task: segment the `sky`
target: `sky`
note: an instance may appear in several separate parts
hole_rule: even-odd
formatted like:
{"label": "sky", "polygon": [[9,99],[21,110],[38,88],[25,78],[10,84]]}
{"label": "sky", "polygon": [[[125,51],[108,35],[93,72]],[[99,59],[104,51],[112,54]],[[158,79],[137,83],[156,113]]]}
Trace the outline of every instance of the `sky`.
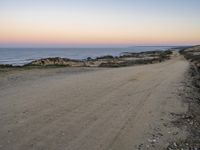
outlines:
{"label": "sky", "polygon": [[195,45],[200,44],[200,0],[0,0],[0,47],[120,47],[136,45]]}

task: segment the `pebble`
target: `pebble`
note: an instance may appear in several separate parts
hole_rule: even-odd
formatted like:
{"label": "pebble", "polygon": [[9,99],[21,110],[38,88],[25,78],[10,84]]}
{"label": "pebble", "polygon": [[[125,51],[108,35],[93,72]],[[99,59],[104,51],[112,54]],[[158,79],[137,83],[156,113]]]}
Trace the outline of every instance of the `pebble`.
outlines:
{"label": "pebble", "polygon": [[148,142],[153,143],[157,142],[156,141],[156,139],[148,139]]}
{"label": "pebble", "polygon": [[174,141],[173,145],[176,147],[177,147],[177,145]]}

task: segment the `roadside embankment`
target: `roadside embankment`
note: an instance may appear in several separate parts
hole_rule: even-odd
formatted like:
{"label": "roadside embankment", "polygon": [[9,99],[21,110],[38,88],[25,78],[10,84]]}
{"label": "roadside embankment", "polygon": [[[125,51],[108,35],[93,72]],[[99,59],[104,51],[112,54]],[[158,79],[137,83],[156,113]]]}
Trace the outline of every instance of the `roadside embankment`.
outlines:
{"label": "roadside embankment", "polygon": [[185,114],[174,114],[180,118],[173,122],[175,125],[181,128],[187,128],[189,134],[185,140],[181,140],[174,142],[172,142],[168,148],[168,150],[175,150],[179,149],[186,150],[196,150],[200,149],[200,46],[195,46],[193,47],[181,50],[180,53],[191,63],[190,68],[183,83],[184,87],[183,91],[181,94],[182,99],[187,103],[188,103],[189,109],[188,107],[188,112]]}

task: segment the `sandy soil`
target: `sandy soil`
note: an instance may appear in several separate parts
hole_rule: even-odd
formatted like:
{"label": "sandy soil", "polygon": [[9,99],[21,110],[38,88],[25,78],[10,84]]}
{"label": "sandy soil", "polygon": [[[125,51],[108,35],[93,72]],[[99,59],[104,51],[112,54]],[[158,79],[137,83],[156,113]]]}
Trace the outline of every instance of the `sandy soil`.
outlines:
{"label": "sandy soil", "polygon": [[167,147],[170,142],[187,136],[187,132],[172,125],[171,122],[175,119],[173,114],[185,113],[188,108],[187,104],[183,103],[179,95],[180,90],[183,88],[184,75],[187,71],[190,65],[181,56],[177,56],[163,63],[148,65],[131,67],[108,69],[82,69],[78,68],[70,69],[55,69],[15,71],[10,73],[2,73],[0,76],[0,149],[3,150],[129,150],[146,149],[159,150]]}

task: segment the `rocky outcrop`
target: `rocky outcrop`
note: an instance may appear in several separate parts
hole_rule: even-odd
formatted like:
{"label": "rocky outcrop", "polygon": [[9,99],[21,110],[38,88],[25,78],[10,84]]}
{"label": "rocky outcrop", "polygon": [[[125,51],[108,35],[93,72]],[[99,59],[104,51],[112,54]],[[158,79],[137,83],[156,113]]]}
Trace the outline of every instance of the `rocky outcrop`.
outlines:
{"label": "rocky outcrop", "polygon": [[61,66],[76,67],[84,67],[85,65],[84,61],[74,60],[69,59],[65,58],[61,58],[58,57],[54,58],[47,58],[34,61],[26,65],[29,66]]}
{"label": "rocky outcrop", "polygon": [[99,65],[99,67],[121,67],[137,65],[142,64],[149,64],[158,63],[166,60],[170,58],[173,53],[174,52],[167,50],[169,51],[153,51],[137,53],[122,53],[124,54],[119,57],[116,57],[112,59],[106,59],[108,60],[104,62]]}
{"label": "rocky outcrop", "polygon": [[64,58],[58,58],[60,57],[52,58],[47,58],[34,61],[26,65],[27,66],[56,66],[75,67],[119,67],[130,66],[140,64],[148,64],[160,62],[170,58],[170,57],[172,53],[171,51],[149,51],[151,52],[132,53],[123,53],[125,54],[118,57],[114,57],[109,55],[100,57],[95,58],[97,59],[88,58],[85,60],[75,60]]}

